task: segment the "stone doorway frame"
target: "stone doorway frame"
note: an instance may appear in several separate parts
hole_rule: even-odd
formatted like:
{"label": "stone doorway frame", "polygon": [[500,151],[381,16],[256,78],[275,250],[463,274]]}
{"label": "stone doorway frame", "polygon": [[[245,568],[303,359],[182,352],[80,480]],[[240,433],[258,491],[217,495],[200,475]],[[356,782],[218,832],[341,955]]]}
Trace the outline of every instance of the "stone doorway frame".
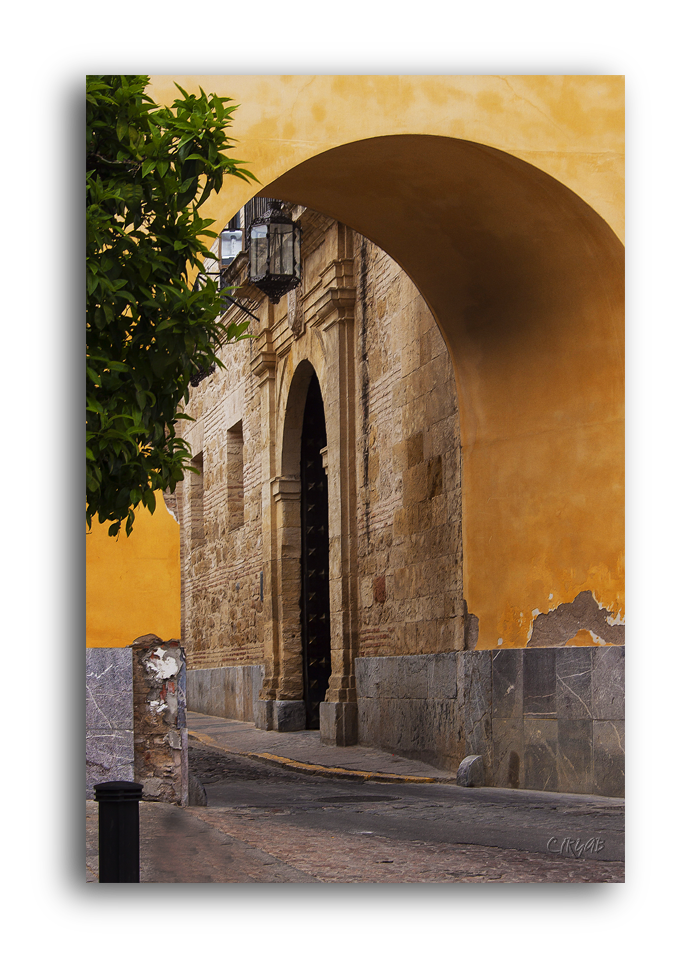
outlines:
{"label": "stone doorway frame", "polygon": [[301,493],[299,457],[304,406],[311,377],[315,372],[321,387],[326,420],[329,527],[331,659],[332,671],[326,697],[320,708],[320,741],[340,746],[357,743],[358,715],[354,662],[357,652],[356,513],[355,364],[353,259],[343,258],[333,261],[320,284],[304,295],[302,333],[292,338],[279,356],[274,351],[270,326],[258,335],[252,369],[260,382],[263,440],[262,476],[270,478],[263,484],[264,622],[265,675],[255,718],[257,728],[292,731],[305,728],[300,613]]}

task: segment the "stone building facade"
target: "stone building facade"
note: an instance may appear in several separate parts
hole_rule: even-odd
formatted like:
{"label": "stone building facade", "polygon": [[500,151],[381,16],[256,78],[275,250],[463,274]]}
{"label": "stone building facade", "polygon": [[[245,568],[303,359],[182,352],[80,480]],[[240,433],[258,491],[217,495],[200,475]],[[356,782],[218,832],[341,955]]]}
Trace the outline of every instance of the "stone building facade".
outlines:
{"label": "stone building facade", "polygon": [[[355,703],[354,662],[355,657],[437,653],[463,647],[458,424],[454,375],[444,341],[422,297],[397,264],[365,238],[317,213],[295,208],[303,229],[303,282],[275,306],[260,296],[248,301],[261,322],[251,321],[250,339],[224,349],[225,370],[216,370],[194,388],[186,412],[195,419],[183,428],[198,470],[177,489],[183,569],[183,638],[190,670],[266,663],[266,689],[275,701],[302,700],[300,599],[301,528],[300,454],[304,407],[311,382],[319,383],[325,415],[329,529],[330,633],[333,703]],[[245,282],[245,254],[233,263],[234,280]]]}
{"label": "stone building facade", "polygon": [[[323,742],[345,745],[362,741],[455,770],[466,755],[482,755],[488,784],[620,794],[623,780],[623,708],[622,648],[573,651],[585,657],[589,685],[580,716],[568,689],[565,651],[476,651],[477,622],[464,605],[459,420],[453,362],[428,306],[401,267],[371,241],[313,210],[295,206],[291,212],[302,228],[302,284],[274,305],[247,283],[247,253],[239,254],[227,271],[237,299],[251,311],[250,338],[224,348],[223,363],[192,388],[181,433],[190,444],[196,471],[177,487],[174,507],[181,529],[182,643],[187,655],[188,709],[255,722],[260,728],[287,730],[319,726]],[[606,652],[613,658],[600,673],[615,685],[591,695],[595,664]],[[244,319],[238,307],[229,303],[229,319]],[[327,590],[323,611],[316,603]]]}

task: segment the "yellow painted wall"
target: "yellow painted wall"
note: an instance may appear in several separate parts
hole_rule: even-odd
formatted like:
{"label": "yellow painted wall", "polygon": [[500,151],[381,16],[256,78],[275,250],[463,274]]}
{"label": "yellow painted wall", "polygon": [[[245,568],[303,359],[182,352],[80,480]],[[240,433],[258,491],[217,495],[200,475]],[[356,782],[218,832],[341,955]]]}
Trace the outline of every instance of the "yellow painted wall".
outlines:
{"label": "yellow painted wall", "polygon": [[[178,95],[174,81],[191,93],[203,90],[230,97],[240,106],[234,116],[235,155],[247,162],[265,186],[304,160],[347,142],[390,135],[417,134],[445,136],[489,145],[523,159],[556,178],[580,196],[624,239],[624,78],[620,76],[293,76],[199,75],[195,76],[153,76],[148,91],[157,102],[170,103]],[[220,197],[214,197],[203,209],[223,224],[255,193],[251,185],[227,180]]]}
{"label": "yellow painted wall", "polygon": [[129,645],[138,637],[150,633],[157,634],[163,641],[180,637],[180,548],[178,524],[167,510],[162,495],[157,493],[157,506],[154,515],[143,509],[138,510],[132,533],[128,539],[123,533],[116,539],[107,535],[108,524],[94,522],[90,533],[86,533],[86,646],[91,647],[121,647]]}
{"label": "yellow painted wall", "polygon": [[[429,304],[449,347],[456,373],[463,448],[464,593],[470,612],[480,619],[479,647],[526,645],[534,618],[590,589],[599,605],[624,622],[624,411],[623,250],[624,230],[624,83],[622,77],[562,76],[404,76],[153,76],[149,93],[158,102],[171,102],[176,95],[173,79],[191,93],[199,88],[231,97],[241,105],[235,115],[236,156],[245,160],[260,179],[264,195],[300,202],[348,224],[380,245],[406,270]],[[247,184],[228,178],[221,193],[203,208],[222,226],[256,191]],[[141,620],[131,637],[150,631],[166,634]]]}

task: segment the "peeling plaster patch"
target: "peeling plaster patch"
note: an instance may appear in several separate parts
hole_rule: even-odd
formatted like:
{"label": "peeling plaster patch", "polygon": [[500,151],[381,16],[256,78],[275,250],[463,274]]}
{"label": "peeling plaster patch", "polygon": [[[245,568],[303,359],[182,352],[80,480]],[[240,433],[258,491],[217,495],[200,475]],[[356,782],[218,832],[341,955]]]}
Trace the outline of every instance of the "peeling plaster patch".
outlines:
{"label": "peeling plaster patch", "polygon": [[528,631],[528,638],[527,636],[528,646],[532,636],[534,627],[534,623],[536,619],[542,612],[536,607],[532,612],[533,619]]}
{"label": "peeling plaster patch", "polygon": [[499,637],[497,643],[500,647],[503,643],[503,638]]}
{"label": "peeling plaster patch", "polygon": [[567,641],[566,646],[579,647],[607,646],[606,642],[592,630],[584,629],[580,629],[576,635]]}
{"label": "peeling plaster patch", "polygon": [[146,665],[148,672],[156,674],[156,679],[161,680],[168,679],[174,676],[178,673],[180,666],[179,662],[175,658],[171,657],[165,658],[163,648],[157,648],[148,661]]}
{"label": "peeling plaster patch", "polygon": [[548,600],[552,600],[554,595],[553,594],[552,592],[551,594],[550,592]]}
{"label": "peeling plaster patch", "polygon": [[624,626],[609,622],[609,611],[600,608],[590,590],[580,592],[572,603],[561,604],[554,610],[542,615],[538,610],[533,611],[534,619],[529,634],[528,647],[561,647],[576,636],[579,631],[584,630],[591,634],[593,642],[601,646],[609,644],[624,645]]}
{"label": "peeling plaster patch", "polygon": [[611,611],[604,607],[603,604],[599,603],[599,610],[607,610],[608,616],[606,620],[607,623],[612,626],[625,626],[625,620],[622,614],[621,608],[616,614],[612,614]]}

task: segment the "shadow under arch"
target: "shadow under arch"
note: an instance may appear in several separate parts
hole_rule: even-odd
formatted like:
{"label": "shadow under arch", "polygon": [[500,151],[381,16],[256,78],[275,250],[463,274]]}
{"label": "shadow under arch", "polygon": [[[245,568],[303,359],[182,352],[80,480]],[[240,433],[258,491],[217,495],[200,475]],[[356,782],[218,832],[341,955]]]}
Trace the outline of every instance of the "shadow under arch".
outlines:
{"label": "shadow under arch", "polygon": [[464,594],[470,611],[479,618],[479,647],[526,645],[535,616],[590,589],[599,604],[617,616],[624,604],[623,463],[624,332],[624,247],[604,220],[581,198],[535,166],[485,144],[431,135],[394,135],[346,143],[304,161],[264,187],[261,194],[303,204],[343,222],[379,245],[405,270],[426,300],[444,337],[453,362],[458,393],[463,463]]}

